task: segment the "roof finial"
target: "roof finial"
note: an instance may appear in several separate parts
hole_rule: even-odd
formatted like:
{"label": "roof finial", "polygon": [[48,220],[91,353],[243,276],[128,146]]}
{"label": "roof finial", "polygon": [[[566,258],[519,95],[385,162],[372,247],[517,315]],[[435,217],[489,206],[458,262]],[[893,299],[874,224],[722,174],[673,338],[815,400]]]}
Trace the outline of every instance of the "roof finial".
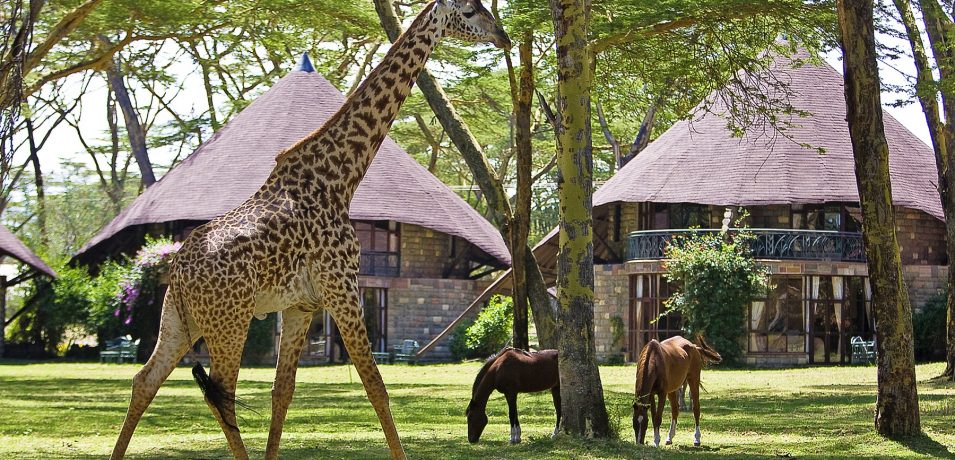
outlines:
{"label": "roof finial", "polygon": [[302,55],[297,65],[293,70],[294,71],[315,72],[315,68],[311,62],[307,52],[302,54]]}

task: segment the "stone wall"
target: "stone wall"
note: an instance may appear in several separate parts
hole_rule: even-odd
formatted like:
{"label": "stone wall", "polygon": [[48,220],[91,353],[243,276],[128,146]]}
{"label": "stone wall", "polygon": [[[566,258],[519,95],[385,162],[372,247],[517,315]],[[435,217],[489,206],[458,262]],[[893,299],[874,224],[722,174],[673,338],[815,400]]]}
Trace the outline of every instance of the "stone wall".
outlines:
{"label": "stone wall", "polygon": [[450,235],[419,226],[408,224],[401,224],[400,243],[400,255],[401,261],[400,276],[406,278],[441,278],[450,260],[450,241],[452,237]]}
{"label": "stone wall", "polygon": [[[362,279],[361,286],[386,287],[388,291],[388,310],[387,339],[389,347],[408,339],[417,340],[422,347],[448,326],[490,283],[483,281],[410,278],[399,278],[389,279],[377,278],[373,281]],[[424,358],[429,361],[450,360],[449,336],[442,339]]]}
{"label": "stone wall", "polygon": [[[595,302],[594,319],[596,352],[598,360],[603,360],[616,351],[613,346],[611,319],[615,316],[619,316],[623,321],[625,328],[629,321],[629,276],[626,272],[624,265],[619,264],[595,265]],[[627,346],[625,332],[620,346]]]}
{"label": "stone wall", "polygon": [[944,222],[937,219],[921,211],[906,208],[896,207],[896,220],[897,232],[903,265],[943,265],[947,264]]}
{"label": "stone wall", "polygon": [[926,265],[909,265],[903,267],[903,274],[909,294],[910,301],[914,310],[920,310],[931,297],[945,291],[948,273],[948,266]]}

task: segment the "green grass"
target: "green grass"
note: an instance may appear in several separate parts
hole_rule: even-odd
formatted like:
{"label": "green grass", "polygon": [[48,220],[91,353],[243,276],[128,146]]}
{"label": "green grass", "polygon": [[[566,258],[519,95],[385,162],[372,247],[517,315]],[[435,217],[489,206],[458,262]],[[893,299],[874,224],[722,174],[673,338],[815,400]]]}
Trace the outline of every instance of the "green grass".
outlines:
{"label": "green grass", "polygon": [[[524,443],[509,447],[506,404],[499,393],[489,402],[489,424],[479,445],[467,444],[464,411],[478,363],[422,366],[388,365],[380,367],[391,396],[391,405],[408,457],[413,459],[722,458],[848,458],[955,457],[955,385],[926,379],[942,372],[939,364],[920,365],[918,371],[923,436],[901,441],[885,440],[874,434],[872,421],[875,398],[875,369],[871,367],[823,367],[777,370],[750,370],[706,369],[703,375],[703,448],[692,448],[692,414],[681,414],[675,445],[658,450],[634,445],[630,417],[635,367],[603,367],[601,371],[610,420],[620,427],[620,441],[589,441],[570,437],[550,438],[554,419],[549,393],[519,396]],[[105,458],[112,448],[128,403],[130,380],[139,366],[55,363],[30,364],[0,361],[0,458]],[[343,366],[300,368],[296,394],[285,426],[282,459],[356,459],[387,458],[388,453],[380,427],[354,370]],[[185,458],[230,458],[224,437],[201,398],[187,368],[179,368],[164,385],[132,438],[128,457],[146,459]],[[240,410],[240,425],[252,458],[262,458],[267,437],[272,368],[248,368],[240,374],[239,395],[257,411]]]}

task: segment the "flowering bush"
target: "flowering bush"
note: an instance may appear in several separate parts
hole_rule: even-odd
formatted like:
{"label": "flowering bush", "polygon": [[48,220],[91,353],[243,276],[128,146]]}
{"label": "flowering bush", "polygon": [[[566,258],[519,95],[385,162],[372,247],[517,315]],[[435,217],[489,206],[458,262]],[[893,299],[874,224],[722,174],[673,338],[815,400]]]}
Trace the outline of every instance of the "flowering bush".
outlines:
{"label": "flowering bush", "polygon": [[175,243],[168,239],[149,239],[146,244],[135,256],[120,279],[119,289],[116,295],[116,305],[114,316],[122,319],[123,325],[130,326],[133,321],[134,312],[141,308],[152,306],[156,299],[157,290],[160,285],[160,278],[165,272],[172,258],[181,247],[181,243]]}
{"label": "flowering bush", "polygon": [[696,233],[676,239],[667,246],[665,267],[669,281],[680,286],[679,291],[666,302],[669,311],[678,311],[684,319],[684,329],[691,339],[701,333],[720,353],[725,360],[732,362],[742,356],[741,342],[745,334],[747,305],[768,287],[768,269],[753,258],[748,245],[753,236],[745,231],[715,234],[705,233]]}

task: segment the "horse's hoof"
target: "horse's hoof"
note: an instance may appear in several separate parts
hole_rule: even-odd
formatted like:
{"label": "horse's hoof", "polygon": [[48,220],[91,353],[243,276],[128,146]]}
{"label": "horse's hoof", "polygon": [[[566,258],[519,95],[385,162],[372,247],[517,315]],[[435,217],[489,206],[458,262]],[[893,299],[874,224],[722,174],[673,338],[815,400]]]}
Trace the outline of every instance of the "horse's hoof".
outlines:
{"label": "horse's hoof", "polygon": [[694,442],[694,446],[696,447],[700,447],[701,445],[701,443],[699,442]]}
{"label": "horse's hoof", "polygon": [[671,440],[667,440],[665,443],[665,445],[672,445],[672,441]]}

